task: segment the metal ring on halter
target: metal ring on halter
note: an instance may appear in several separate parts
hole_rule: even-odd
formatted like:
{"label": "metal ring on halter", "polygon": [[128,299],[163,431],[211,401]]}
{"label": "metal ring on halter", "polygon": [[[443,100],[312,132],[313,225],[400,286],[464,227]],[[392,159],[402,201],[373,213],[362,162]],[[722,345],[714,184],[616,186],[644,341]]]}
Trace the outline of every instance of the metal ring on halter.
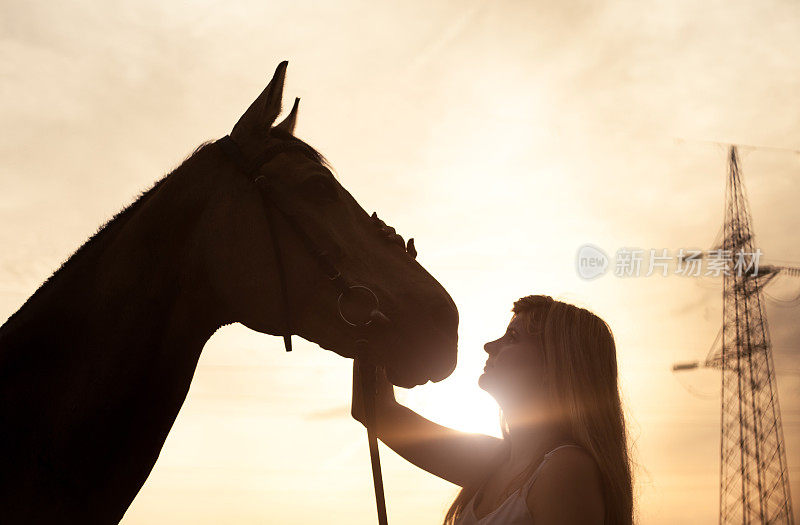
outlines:
{"label": "metal ring on halter", "polygon": [[[339,294],[337,301],[338,312],[340,316],[344,322],[351,326],[359,326],[359,324],[352,322],[346,318],[342,312],[341,304],[341,300],[344,295],[345,291],[344,291]],[[375,308],[373,309],[378,309],[379,305],[379,301],[376,294],[368,287],[363,285],[350,285],[346,291],[358,288],[362,288],[366,290],[373,296],[375,303]],[[367,326],[371,324],[373,320],[371,317],[370,320],[360,326]]]}

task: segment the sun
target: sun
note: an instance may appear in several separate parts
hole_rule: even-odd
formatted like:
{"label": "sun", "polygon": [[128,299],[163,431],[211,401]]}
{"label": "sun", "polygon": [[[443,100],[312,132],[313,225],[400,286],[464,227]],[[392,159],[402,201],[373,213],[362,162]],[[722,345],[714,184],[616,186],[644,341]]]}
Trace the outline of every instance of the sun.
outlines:
{"label": "sun", "polygon": [[478,386],[478,378],[482,372],[484,361],[469,359],[459,365],[450,377],[438,383],[431,383],[408,390],[395,388],[397,400],[404,405],[437,423],[460,431],[481,433],[501,438],[499,419],[499,408],[494,398]]}
{"label": "sun", "polygon": [[[460,431],[479,433],[502,438],[500,426],[500,409],[495,399],[478,385],[478,380],[483,371],[488,355],[484,347],[485,343],[502,336],[512,316],[510,295],[505,286],[500,286],[495,282],[477,283],[470,269],[452,270],[446,281],[468,283],[461,286],[451,285],[448,290],[465,307],[459,307],[459,330],[457,367],[449,377],[438,383],[429,383],[409,389],[395,388],[395,396],[400,403],[434,422]],[[513,274],[508,278],[515,282]]]}

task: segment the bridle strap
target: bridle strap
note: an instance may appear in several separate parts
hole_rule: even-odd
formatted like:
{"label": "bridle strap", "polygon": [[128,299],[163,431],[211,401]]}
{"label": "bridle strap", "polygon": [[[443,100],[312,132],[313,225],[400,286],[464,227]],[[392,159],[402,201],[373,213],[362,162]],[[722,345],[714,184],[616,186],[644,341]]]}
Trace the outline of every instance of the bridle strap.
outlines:
{"label": "bridle strap", "polygon": [[[286,352],[292,351],[291,335],[293,331],[291,324],[291,312],[286,281],[286,274],[282,254],[278,240],[277,229],[272,211],[273,206],[265,191],[259,191],[264,204],[263,208],[266,215],[278,271],[282,299],[284,320],[284,332],[283,336]],[[259,166],[278,153],[267,150],[256,159],[260,164],[247,162],[240,148],[227,134],[217,142],[229,158],[235,162],[241,171],[245,173],[252,182],[257,182],[251,178],[253,173],[257,173]],[[264,153],[273,153],[269,157],[265,157]],[[261,185],[257,184],[261,190]]]}
{"label": "bridle strap", "polygon": [[264,175],[258,175],[259,168],[278,154],[291,149],[307,150],[301,143],[280,143],[267,148],[252,161],[248,162],[240,148],[230,136],[226,135],[217,141],[227,156],[236,163],[240,170],[259,188],[268,222],[280,284],[284,316],[284,344],[287,352],[292,350],[291,337],[293,331],[291,322],[292,318],[287,286],[285,266],[278,238],[278,233],[273,209],[277,209],[283,216],[306,248],[320,265],[324,273],[333,283],[341,294],[349,288],[349,284],[335,267],[328,257],[327,252],[320,250],[304,231],[300,229],[292,217],[283,210],[272,196],[272,187]]}
{"label": "bridle strap", "polygon": [[375,401],[376,393],[375,389],[377,368],[371,364],[362,363],[358,366],[363,367],[361,388],[365,411],[366,424],[373,479],[379,525],[388,525],[386,506],[376,431],[375,410]]}
{"label": "bridle strap", "polygon": [[273,246],[273,251],[275,255],[279,278],[283,308],[284,316],[284,323],[285,331],[283,336],[286,353],[292,351],[292,346],[291,335],[293,332],[291,321],[292,318],[288,296],[288,290],[286,282],[286,274],[282,254],[279,247],[277,227],[276,228],[271,206],[266,205],[264,206]]}
{"label": "bridle strap", "polygon": [[[257,175],[260,167],[281,152],[294,148],[306,150],[305,146],[299,143],[280,143],[269,147],[249,163],[239,147],[230,136],[226,135],[217,141],[224,152],[252,182],[256,184],[263,201],[278,270],[284,315],[284,344],[287,352],[292,350],[291,336],[292,332],[291,314],[285,268],[275,223],[273,209],[277,209],[285,218],[307,249],[319,263],[323,271],[339,290],[339,313],[343,321],[352,326],[357,326],[344,317],[341,308],[341,299],[346,292],[353,288],[366,288],[374,297],[374,292],[366,287],[349,283],[336,268],[325,251],[319,249],[292,217],[283,210],[272,195],[272,187],[263,175]],[[379,525],[388,525],[378,445],[375,429],[375,388],[376,370],[374,365],[369,365],[369,369],[362,377],[362,398],[365,404],[366,424],[374,485]],[[366,340],[362,338],[363,343],[368,344]],[[376,312],[378,305],[376,296]]]}

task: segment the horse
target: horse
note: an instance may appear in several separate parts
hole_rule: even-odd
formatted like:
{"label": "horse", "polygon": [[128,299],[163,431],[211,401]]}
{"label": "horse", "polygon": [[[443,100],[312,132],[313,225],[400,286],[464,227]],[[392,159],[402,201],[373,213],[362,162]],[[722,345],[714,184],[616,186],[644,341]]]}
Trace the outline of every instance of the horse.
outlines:
{"label": "horse", "polygon": [[[178,166],[111,219],[72,254],[0,328],[0,520],[4,523],[66,523],[97,524],[118,523],[149,475],[188,392],[204,343],[222,326],[237,322],[264,334],[283,336],[288,345],[292,333],[346,358],[361,358],[383,367],[393,384],[407,388],[446,378],[456,366],[458,311],[446,289],[415,260],[416,249],[376,216],[367,213],[333,175],[330,164],[318,151],[294,135],[299,99],[279,124],[287,62],[280,63],[269,83],[238,120],[225,140],[204,141]],[[268,150],[274,152],[253,170],[257,185],[226,152],[224,145],[236,147],[241,159],[254,159]],[[339,275],[328,275],[319,263],[322,256]],[[343,293],[334,285],[347,276]],[[269,200],[265,200],[263,185],[270,186]]]}

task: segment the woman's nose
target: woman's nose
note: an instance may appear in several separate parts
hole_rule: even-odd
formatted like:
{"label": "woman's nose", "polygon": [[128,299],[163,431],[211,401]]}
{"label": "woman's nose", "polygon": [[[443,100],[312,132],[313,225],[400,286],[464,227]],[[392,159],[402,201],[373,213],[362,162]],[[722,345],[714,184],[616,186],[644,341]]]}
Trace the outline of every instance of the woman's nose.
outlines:
{"label": "woman's nose", "polygon": [[496,345],[497,341],[495,340],[496,341],[491,341],[484,344],[484,349],[488,354],[492,355],[496,350]]}

